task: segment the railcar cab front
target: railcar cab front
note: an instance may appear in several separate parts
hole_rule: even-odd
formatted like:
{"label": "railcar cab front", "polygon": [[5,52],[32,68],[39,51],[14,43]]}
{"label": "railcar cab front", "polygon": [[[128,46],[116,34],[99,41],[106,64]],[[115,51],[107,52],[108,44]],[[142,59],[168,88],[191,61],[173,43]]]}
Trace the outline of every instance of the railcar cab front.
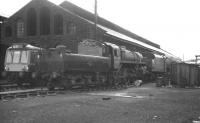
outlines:
{"label": "railcar cab front", "polygon": [[25,48],[25,44],[15,44],[13,45],[7,49],[6,53],[5,62],[5,71],[28,71],[28,64],[30,61],[30,51],[26,50]]}
{"label": "railcar cab front", "polygon": [[39,51],[41,49],[37,47],[34,47],[34,46],[24,43],[17,43],[12,45],[7,49],[6,53],[4,65],[5,65],[5,71],[10,72],[20,72],[20,71],[24,72],[28,72],[30,68],[29,68],[31,64],[31,59],[32,59],[31,57],[34,53]]}

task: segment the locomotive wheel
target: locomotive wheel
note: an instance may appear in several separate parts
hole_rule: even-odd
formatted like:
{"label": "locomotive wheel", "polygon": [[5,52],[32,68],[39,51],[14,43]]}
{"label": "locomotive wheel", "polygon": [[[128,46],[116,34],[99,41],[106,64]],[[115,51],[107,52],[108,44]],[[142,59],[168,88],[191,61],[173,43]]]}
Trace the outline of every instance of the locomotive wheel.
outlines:
{"label": "locomotive wheel", "polygon": [[121,78],[120,81],[120,85],[127,85],[125,86],[129,85],[129,79],[127,78]]}
{"label": "locomotive wheel", "polygon": [[48,90],[54,90],[55,88],[54,84],[52,82],[48,82],[47,85]]}
{"label": "locomotive wheel", "polygon": [[50,79],[50,81],[48,81],[47,86],[48,89],[50,90],[54,90],[55,89],[55,85],[56,79]]}
{"label": "locomotive wheel", "polygon": [[60,86],[65,87],[62,89],[67,90],[71,88],[70,80],[67,79],[62,81],[62,85]]}
{"label": "locomotive wheel", "polygon": [[13,81],[20,87],[22,87],[22,80],[18,78],[17,78]]}

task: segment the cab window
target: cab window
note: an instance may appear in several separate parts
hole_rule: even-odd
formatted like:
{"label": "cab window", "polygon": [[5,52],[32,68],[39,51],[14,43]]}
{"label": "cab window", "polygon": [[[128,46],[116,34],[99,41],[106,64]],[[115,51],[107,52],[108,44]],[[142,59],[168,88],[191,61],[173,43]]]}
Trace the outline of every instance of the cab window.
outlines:
{"label": "cab window", "polygon": [[14,51],[13,62],[14,63],[19,63],[20,59],[20,51]]}
{"label": "cab window", "polygon": [[27,63],[28,61],[28,59],[29,51],[23,51],[17,50],[19,51],[13,50],[8,50],[6,56],[7,54],[6,59],[6,63]]}
{"label": "cab window", "polygon": [[105,58],[106,57],[110,55],[109,51],[109,47],[105,46],[103,46],[102,49],[102,54]]}
{"label": "cab window", "polygon": [[7,53],[6,59],[6,63],[11,63],[12,61],[12,53],[13,52],[9,51]]}
{"label": "cab window", "polygon": [[114,56],[118,57],[118,54],[117,49],[114,49]]}
{"label": "cab window", "polygon": [[21,56],[21,63],[27,63],[28,61],[28,51],[22,51]]}

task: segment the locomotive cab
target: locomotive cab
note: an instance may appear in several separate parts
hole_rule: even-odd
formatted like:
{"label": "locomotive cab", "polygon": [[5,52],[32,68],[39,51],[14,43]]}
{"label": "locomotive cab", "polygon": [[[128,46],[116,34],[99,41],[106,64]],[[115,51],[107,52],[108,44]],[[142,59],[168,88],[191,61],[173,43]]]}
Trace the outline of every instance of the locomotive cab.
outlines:
{"label": "locomotive cab", "polygon": [[121,58],[121,54],[119,46],[116,45],[111,43],[106,42],[105,44],[106,44],[108,48],[109,46],[109,52],[111,59],[111,65],[113,70],[118,70],[120,67]]}

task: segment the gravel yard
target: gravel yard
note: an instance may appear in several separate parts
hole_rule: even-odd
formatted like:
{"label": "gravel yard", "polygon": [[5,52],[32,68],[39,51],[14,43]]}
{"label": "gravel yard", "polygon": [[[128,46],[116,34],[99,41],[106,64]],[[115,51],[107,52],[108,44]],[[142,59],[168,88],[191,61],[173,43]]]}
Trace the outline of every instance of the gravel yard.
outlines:
{"label": "gravel yard", "polygon": [[170,88],[157,88],[152,84],[148,84],[138,88],[133,87],[128,89],[111,91],[99,91],[85,92],[79,93],[70,91],[65,94],[59,94],[55,96],[41,96],[25,98],[18,98],[6,101],[0,101],[0,123],[67,123],[191,123],[194,121],[200,121],[200,99],[199,95],[200,93],[200,89],[192,89]]}

